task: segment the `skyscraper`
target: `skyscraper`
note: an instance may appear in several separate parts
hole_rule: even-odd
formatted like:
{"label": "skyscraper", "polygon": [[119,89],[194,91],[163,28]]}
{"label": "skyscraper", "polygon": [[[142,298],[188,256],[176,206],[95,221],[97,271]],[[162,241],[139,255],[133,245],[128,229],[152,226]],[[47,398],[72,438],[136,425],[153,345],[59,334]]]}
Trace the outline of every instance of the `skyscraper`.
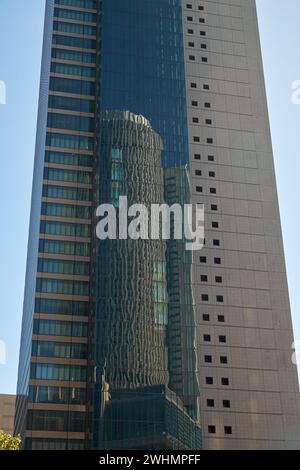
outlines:
{"label": "skyscraper", "polygon": [[[54,0],[47,0],[28,254],[21,343],[15,429],[23,434],[25,449],[143,448],[148,449],[259,449],[296,447],[299,416],[299,391],[296,367],[291,360],[293,339],[275,177],[255,5],[255,0]],[[96,236],[96,210],[99,203],[112,204],[119,218],[119,196],[126,196],[130,204],[205,204],[205,244],[203,250],[191,253],[185,249],[184,240],[98,240]]]}

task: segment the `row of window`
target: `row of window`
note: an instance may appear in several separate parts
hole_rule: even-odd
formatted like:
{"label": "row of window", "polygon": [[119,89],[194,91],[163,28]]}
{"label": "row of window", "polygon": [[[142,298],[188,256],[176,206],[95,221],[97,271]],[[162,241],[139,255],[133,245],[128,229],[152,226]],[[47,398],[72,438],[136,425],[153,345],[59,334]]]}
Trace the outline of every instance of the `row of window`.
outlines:
{"label": "row of window", "polygon": [[[231,435],[232,433],[232,427],[230,426],[224,426],[224,434],[227,435]],[[212,425],[209,425],[208,428],[208,433],[211,434],[216,434],[216,426]]]}
{"label": "row of window", "polygon": [[90,36],[96,36],[97,32],[96,27],[82,24],[70,23],[58,21],[54,21],[53,26],[53,30],[55,31],[71,33],[80,34]]}
{"label": "row of window", "polygon": [[75,20],[80,21],[84,23],[88,22],[92,23],[96,23],[97,19],[97,18],[96,14],[91,13],[87,12],[77,11],[58,8],[54,8],[54,17]]}
{"label": "row of window", "polygon": [[[228,360],[227,356],[220,356],[219,360],[220,364],[222,364],[223,365],[228,364]],[[213,359],[211,355],[205,355],[204,358],[204,362],[207,363],[211,363],[209,364],[213,363]]]}
{"label": "row of window", "polygon": [[59,260],[44,258],[38,258],[38,272],[69,275],[74,275],[89,276],[90,272],[90,264],[86,262],[74,261]]}
{"label": "row of window", "polygon": [[[207,161],[212,162],[216,161],[215,160],[215,159],[214,155],[207,155]],[[201,154],[197,153],[194,154],[194,159],[197,160],[201,160]]]}
{"label": "row of window", "polygon": [[91,100],[80,99],[78,98],[72,98],[63,96],[59,96],[49,95],[49,101],[48,105],[50,109],[61,109],[65,110],[83,112],[90,113],[94,113],[95,109],[95,102]]}
{"label": "row of window", "polygon": [[87,257],[90,253],[90,243],[75,242],[54,240],[41,239],[39,242],[39,253],[59,254],[77,256],[82,256]]}
{"label": "row of window", "polygon": [[[191,16],[187,16],[187,21],[189,22],[193,22],[194,20],[195,19]],[[200,21],[198,22],[202,24],[206,22],[205,19],[205,18],[199,18],[198,20]]]}
{"label": "row of window", "polygon": [[76,439],[53,439],[31,438],[26,438],[25,445],[25,449],[30,450],[84,450],[85,446],[85,441]]}
{"label": "row of window", "polygon": [[68,93],[75,94],[93,96],[95,95],[95,83],[89,81],[83,80],[79,80],[67,78],[55,77],[50,77],[50,82],[49,89],[52,91]]}
{"label": "row of window", "polygon": [[93,157],[90,155],[81,155],[73,153],[69,153],[50,151],[45,151],[45,162],[48,163],[75,166],[92,167],[93,163]]}
{"label": "row of window", "polygon": [[51,299],[35,298],[35,313],[46,314],[68,315],[73,316],[88,316],[90,311],[90,306],[89,302],[67,300]]}
{"label": "row of window", "polygon": [[96,41],[91,39],[86,39],[77,37],[65,36],[57,34],[53,34],[52,39],[52,43],[53,45],[64,46],[72,47],[80,49],[88,49],[95,50],[96,48]]}
{"label": "row of window", "polygon": [[[214,260],[214,264],[219,265],[223,264],[222,263],[222,261],[220,257],[214,257],[213,262]],[[200,255],[199,260],[201,264],[206,264],[207,262],[207,257],[205,256],[201,256]],[[219,246],[219,243],[216,243],[213,245],[218,246]]]}
{"label": "row of window", "polygon": [[[207,407],[213,408],[214,406],[215,408],[215,400],[213,399],[207,399],[206,402]],[[223,408],[227,408],[225,409],[231,408],[231,404],[230,400],[223,400],[222,402]]]}
{"label": "row of window", "polygon": [[81,296],[89,296],[90,290],[90,286],[89,282],[81,281],[74,281],[54,279],[42,278],[38,278],[36,284],[36,291],[38,292],[50,294],[76,295]]}
{"label": "row of window", "polygon": [[[221,380],[221,385],[224,386],[229,386],[230,384],[229,378],[227,377],[222,377]],[[214,385],[214,378],[210,376],[207,376],[206,379],[206,385]]]}
{"label": "row of window", "polygon": [[87,184],[92,184],[92,176],[93,176],[91,172],[83,171],[79,171],[60,169],[46,167],[44,170],[44,180],[60,181],[76,183]]}
{"label": "row of window", "polygon": [[62,236],[73,237],[90,237],[91,233],[91,229],[90,225],[80,224],[75,224],[62,222],[48,221],[42,220],[40,227],[40,232],[45,234]]}
{"label": "row of window", "polygon": [[75,7],[81,8],[92,9],[97,9],[98,1],[98,0],[55,0],[55,4],[60,5]]}
{"label": "row of window", "polygon": [[[216,175],[215,171],[209,171],[208,173],[208,177],[213,178],[215,178]],[[198,176],[202,176],[202,170],[196,169],[195,171],[195,175]]]}
{"label": "row of window", "polygon": [[86,337],[88,333],[88,324],[83,322],[70,322],[66,321],[46,320],[41,319],[37,320],[34,320],[33,333],[37,335],[57,336],[61,336],[82,337]]}
{"label": "row of window", "polygon": [[68,64],[63,64],[55,62],[51,62],[51,72],[55,74],[76,75],[82,77],[87,77],[94,78],[96,75],[96,69],[94,68],[76,65]]}
{"label": "row of window", "polygon": [[86,404],[86,396],[87,394],[86,389],[81,388],[69,387],[45,386],[30,386],[28,400],[32,403],[47,403],[70,404],[76,404],[80,405]]}
{"label": "row of window", "polygon": [[[209,295],[207,294],[202,294],[201,296],[201,300],[204,302],[209,302]],[[224,301],[224,297],[221,295],[216,295],[216,302],[219,303],[223,303]]]}
{"label": "row of window", "polygon": [[96,63],[96,55],[93,53],[85,52],[81,51],[77,51],[53,47],[51,52],[52,58],[60,59],[65,60],[77,62],[88,63]]}
{"label": "row of window", "polygon": [[[219,342],[222,343],[226,343],[227,341],[226,336],[224,335],[219,335],[218,338]],[[203,341],[206,342],[211,342],[211,335],[209,334],[204,334],[203,337]]]}
{"label": "row of window", "polygon": [[36,410],[29,410],[27,417],[27,429],[30,430],[46,431],[67,432],[85,432],[85,424],[86,414],[81,412],[76,412],[72,411],[68,412],[64,411]]}
{"label": "row of window", "polygon": [[[41,364],[33,363],[31,365],[30,378],[40,380],[51,380],[70,381],[85,382],[87,378],[87,371],[86,366],[72,365],[68,366],[64,365],[52,364]],[[48,409],[46,413],[49,413]]]}
{"label": "row of window", "polygon": [[54,357],[66,359],[86,359],[88,352],[87,344],[75,343],[62,343],[47,341],[37,341],[33,340],[32,343],[32,356],[43,357]]}
{"label": "row of window", "polygon": [[55,217],[65,217],[70,218],[87,219],[91,219],[91,207],[80,206],[74,205],[70,205],[55,203],[51,203],[42,203],[42,208],[41,212],[43,216],[44,215]]}
{"label": "row of window", "polygon": [[94,139],[89,137],[74,135],[63,134],[53,133],[47,133],[46,140],[46,145],[52,147],[56,147],[72,149],[83,150],[88,150],[92,151],[94,147]]}
{"label": "row of window", "polygon": [[49,112],[48,115],[47,125],[49,128],[62,129],[72,130],[84,132],[93,132],[95,127],[94,118],[82,116],[66,115],[58,113],[53,113]]}
{"label": "row of window", "polygon": [[[203,5],[199,5],[198,8],[199,11],[204,11],[204,7]],[[188,9],[192,9],[193,8],[192,4],[186,4],[186,8]]]}
{"label": "row of window", "polygon": [[81,201],[90,201],[92,196],[91,190],[84,188],[63,187],[61,186],[50,186],[44,185],[43,190],[43,197],[58,199],[67,199]]}
{"label": "row of window", "polygon": [[[217,315],[217,321],[221,323],[225,323],[225,316],[223,315]],[[203,321],[209,322],[211,319],[210,315],[208,314],[203,314],[202,317]]]}

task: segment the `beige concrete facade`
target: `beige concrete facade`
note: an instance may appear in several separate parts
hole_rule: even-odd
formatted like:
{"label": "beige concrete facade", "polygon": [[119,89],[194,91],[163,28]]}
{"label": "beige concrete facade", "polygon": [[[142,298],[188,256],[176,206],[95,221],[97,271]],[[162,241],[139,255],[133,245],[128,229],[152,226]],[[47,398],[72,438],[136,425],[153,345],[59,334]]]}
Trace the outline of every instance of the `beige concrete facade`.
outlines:
{"label": "beige concrete facade", "polygon": [[15,408],[15,404],[16,396],[14,395],[5,395],[1,394],[0,397],[0,430],[5,432],[8,433],[13,434],[14,426]]}
{"label": "beige concrete facade", "polygon": [[198,333],[197,343],[201,397],[201,417],[204,439],[204,449],[273,449],[300,448],[299,388],[296,367],[292,362],[292,350],[293,336],[278,203],[256,10],[255,0],[183,0],[183,8],[189,137],[193,201],[205,204],[206,245],[202,251],[195,254],[195,290]]}

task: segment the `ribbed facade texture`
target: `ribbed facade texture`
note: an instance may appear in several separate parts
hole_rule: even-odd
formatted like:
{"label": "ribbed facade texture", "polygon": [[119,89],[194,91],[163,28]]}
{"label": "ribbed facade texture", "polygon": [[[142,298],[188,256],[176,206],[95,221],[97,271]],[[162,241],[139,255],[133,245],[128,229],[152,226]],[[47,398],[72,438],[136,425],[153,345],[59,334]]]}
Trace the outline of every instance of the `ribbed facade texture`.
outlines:
{"label": "ribbed facade texture", "polygon": [[[15,433],[22,433],[24,449],[59,449],[275,449],[300,448],[299,424],[300,406],[297,370],[291,359],[293,338],[273,159],[255,4],[255,0],[47,0],[28,252],[15,424]],[[127,196],[128,207],[140,203],[150,210],[151,204],[205,204],[205,243],[202,251],[187,251],[185,240],[107,239],[97,238],[97,207],[109,203],[116,215],[116,226],[121,220],[121,197]],[[171,222],[171,235],[177,228]]]}

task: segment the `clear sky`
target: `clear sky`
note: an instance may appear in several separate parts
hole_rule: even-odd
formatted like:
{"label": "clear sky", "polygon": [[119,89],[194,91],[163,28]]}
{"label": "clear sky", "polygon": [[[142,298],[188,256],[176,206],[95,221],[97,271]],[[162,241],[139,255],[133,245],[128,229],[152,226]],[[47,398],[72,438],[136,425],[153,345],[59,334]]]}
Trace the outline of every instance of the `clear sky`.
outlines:
{"label": "clear sky", "polygon": [[[15,393],[25,272],[33,164],[36,124],[39,79],[42,43],[44,0],[0,0],[0,80],[6,81],[7,95],[6,105],[0,105],[0,156],[1,160],[0,187],[1,230],[0,239],[0,393]],[[257,0],[264,63],[276,168],[290,292],[295,332],[295,338],[300,340],[300,317],[299,274],[300,256],[297,242],[299,237],[300,223],[298,215],[300,160],[300,106],[293,105],[291,101],[291,85],[294,80],[300,80],[300,63],[299,56],[300,30],[299,26],[300,10],[300,0],[286,0],[284,3],[272,0]],[[7,354],[6,365],[1,365],[1,341],[5,341]]]}

